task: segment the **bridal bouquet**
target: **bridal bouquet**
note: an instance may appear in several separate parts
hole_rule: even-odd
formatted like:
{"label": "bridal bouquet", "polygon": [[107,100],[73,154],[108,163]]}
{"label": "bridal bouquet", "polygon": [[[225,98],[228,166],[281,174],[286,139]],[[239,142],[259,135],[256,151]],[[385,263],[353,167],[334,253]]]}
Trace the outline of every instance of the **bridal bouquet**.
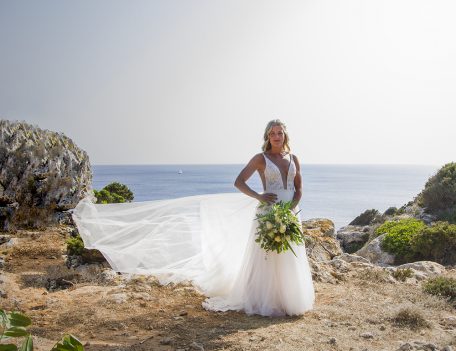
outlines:
{"label": "bridal bouquet", "polygon": [[296,254],[291,246],[291,243],[299,244],[303,244],[305,239],[302,230],[301,224],[296,216],[290,210],[292,202],[284,202],[280,201],[271,205],[262,202],[259,208],[266,208],[270,207],[266,213],[256,215],[256,219],[258,220],[257,237],[255,240],[265,251],[275,251],[279,253],[286,251],[290,249],[296,257]]}

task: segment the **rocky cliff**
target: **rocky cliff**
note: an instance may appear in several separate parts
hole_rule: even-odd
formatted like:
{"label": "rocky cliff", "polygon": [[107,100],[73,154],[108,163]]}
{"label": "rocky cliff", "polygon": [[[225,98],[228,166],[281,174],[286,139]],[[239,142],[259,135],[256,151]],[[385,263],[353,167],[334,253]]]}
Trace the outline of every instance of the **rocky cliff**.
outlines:
{"label": "rocky cliff", "polygon": [[0,230],[11,230],[17,227],[39,227],[60,220],[65,217],[65,211],[75,207],[79,200],[91,191],[92,174],[88,154],[79,148],[71,139],[61,133],[41,129],[23,122],[16,122],[5,120],[0,120]]}

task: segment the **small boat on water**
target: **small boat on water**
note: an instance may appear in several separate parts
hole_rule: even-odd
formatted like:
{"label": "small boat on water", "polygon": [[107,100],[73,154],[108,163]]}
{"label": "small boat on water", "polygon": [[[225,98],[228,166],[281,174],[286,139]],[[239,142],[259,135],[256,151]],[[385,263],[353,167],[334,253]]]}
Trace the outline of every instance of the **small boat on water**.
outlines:
{"label": "small boat on water", "polygon": [[179,168],[178,174],[182,174],[184,172],[180,169]]}

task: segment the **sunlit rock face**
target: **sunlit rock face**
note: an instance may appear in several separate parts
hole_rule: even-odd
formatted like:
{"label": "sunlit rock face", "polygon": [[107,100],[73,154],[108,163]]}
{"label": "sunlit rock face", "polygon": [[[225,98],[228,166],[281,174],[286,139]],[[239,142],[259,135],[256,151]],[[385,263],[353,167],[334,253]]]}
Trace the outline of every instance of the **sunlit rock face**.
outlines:
{"label": "sunlit rock face", "polygon": [[40,227],[66,218],[65,211],[75,207],[79,200],[91,192],[92,173],[87,153],[79,148],[71,139],[60,133],[41,129],[23,122],[16,122],[5,120],[0,120],[0,230],[9,230],[19,227]]}

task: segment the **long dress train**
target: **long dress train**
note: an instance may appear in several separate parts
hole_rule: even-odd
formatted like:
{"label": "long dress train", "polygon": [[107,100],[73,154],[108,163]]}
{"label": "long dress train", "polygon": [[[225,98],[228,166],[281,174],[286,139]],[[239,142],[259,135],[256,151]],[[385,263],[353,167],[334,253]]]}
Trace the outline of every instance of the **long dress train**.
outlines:
{"label": "long dress train", "polygon": [[[312,308],[314,300],[314,289],[304,244],[293,247],[297,257],[289,251],[279,254],[264,251],[254,242],[256,227],[255,215],[260,211],[256,200],[239,193],[226,193],[192,196],[175,199],[116,204],[93,204],[89,198],[82,199],[71,214],[87,249],[99,249],[113,269],[119,272],[155,275],[162,283],[189,281],[209,298],[202,304],[206,309],[216,311],[243,310],[248,314],[257,314],[268,316],[301,314]],[[265,191],[277,193],[279,200],[289,201],[293,198],[296,169],[291,155],[285,188],[279,168],[264,155],[266,161],[265,180]]]}

